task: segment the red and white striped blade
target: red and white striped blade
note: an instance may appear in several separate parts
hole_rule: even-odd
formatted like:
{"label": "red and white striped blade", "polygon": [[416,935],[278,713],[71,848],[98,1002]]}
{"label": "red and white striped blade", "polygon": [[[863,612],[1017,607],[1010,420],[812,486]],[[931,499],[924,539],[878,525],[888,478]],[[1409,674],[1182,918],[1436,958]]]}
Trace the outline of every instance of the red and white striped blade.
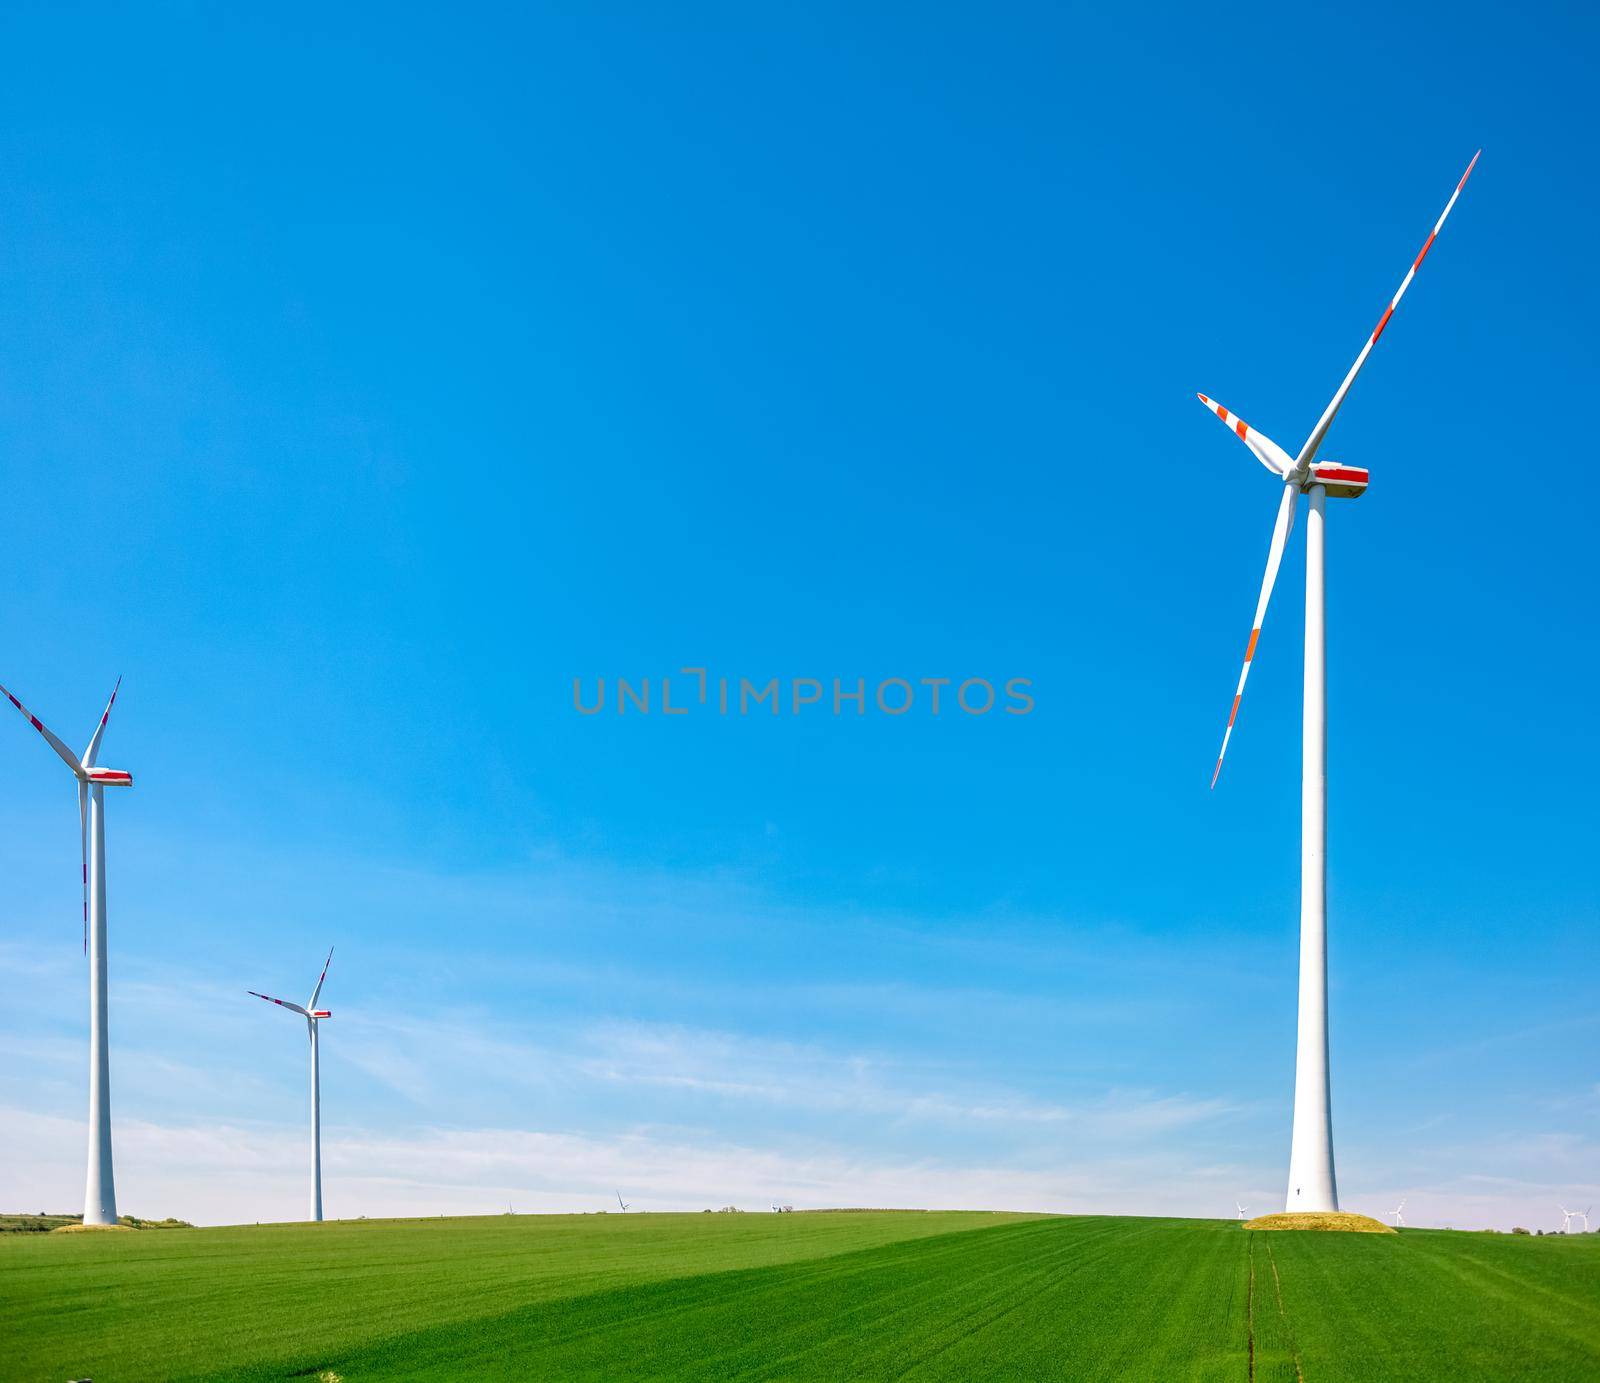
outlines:
{"label": "red and white striped blade", "polygon": [[1222,420],[1245,444],[1265,467],[1280,477],[1287,475],[1293,464],[1292,460],[1280,446],[1221,405],[1200,392],[1197,396],[1202,403]]}
{"label": "red and white striped blade", "polygon": [[305,1016],[309,1017],[306,1009],[297,1004],[253,991],[246,992],[264,1000],[286,1008]]}
{"label": "red and white striped blade", "polygon": [[323,968],[307,1006],[309,1008],[315,1008],[327,974],[334,948],[331,947]]}
{"label": "red and white striped blade", "polygon": [[1223,741],[1211,782],[1212,789],[1217,782],[1241,702],[1262,627],[1288,538],[1293,526],[1298,490],[1293,484],[1285,484],[1274,528],[1258,603],[1244,658],[1241,674],[1230,711]]}
{"label": "red and white striped blade", "polygon": [[13,695],[1,685],[0,692],[20,712],[44,738],[75,774],[81,777],[82,771],[79,759],[72,751]]}
{"label": "red and white striped blade", "polygon": [[88,906],[87,836],[88,784],[80,779],[78,785],[78,795],[80,811],[80,829],[81,863],[83,894],[83,951],[87,954]]}
{"label": "red and white striped blade", "polygon": [[1473,157],[1425,242],[1336,393],[1308,438],[1296,461],[1297,466],[1310,466],[1327,432],[1356,378],[1407,290],[1455,204],[1481,153],[1481,148]]}
{"label": "red and white striped blade", "polygon": [[122,680],[120,675],[89,744],[83,755],[82,764],[85,768],[93,767],[96,763],[100,745]]}

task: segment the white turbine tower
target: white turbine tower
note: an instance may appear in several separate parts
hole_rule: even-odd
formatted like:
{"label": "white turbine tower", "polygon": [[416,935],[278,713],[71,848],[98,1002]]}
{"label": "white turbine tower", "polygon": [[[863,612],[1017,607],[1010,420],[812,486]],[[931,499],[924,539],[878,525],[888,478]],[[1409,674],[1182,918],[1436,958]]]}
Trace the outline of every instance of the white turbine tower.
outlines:
{"label": "white turbine tower", "polygon": [[120,678],[81,759],[2,686],[0,691],[27,719],[71,769],[77,781],[82,865],[84,944],[90,970],[89,1138],[83,1223],[87,1225],[113,1225],[117,1223],[112,1152],[110,1102],[104,805],[103,792],[106,786],[132,786],[131,773],[97,767],[96,759],[120,683]]}
{"label": "white turbine tower", "polygon": [[1238,1214],[1238,1219],[1243,1222],[1247,1217],[1248,1208],[1236,1201],[1236,1207]]}
{"label": "white turbine tower", "polygon": [[1395,1209],[1391,1213],[1393,1222],[1396,1228],[1405,1226],[1402,1212],[1406,1200],[1402,1199]]}
{"label": "white turbine tower", "polygon": [[1572,1220],[1576,1212],[1567,1211],[1564,1207],[1557,1207],[1562,1210],[1563,1218],[1560,1232],[1563,1234],[1569,1233]]}
{"label": "white turbine tower", "polygon": [[1445,222],[1476,162],[1476,153],[1427,239],[1355,361],[1296,457],[1291,458],[1281,447],[1202,393],[1199,399],[1232,429],[1264,466],[1282,481],[1282,490],[1258,603],[1212,784],[1217,782],[1301,492],[1308,496],[1302,771],[1300,966],[1295,1094],[1286,1211],[1337,1211],[1329,1081],[1326,953],[1326,722],[1324,542],[1325,498],[1359,498],[1368,484],[1368,470],[1317,460],[1317,453],[1340,407]]}
{"label": "white turbine tower", "polygon": [[317,1008],[317,1003],[333,954],[332,947],[310,998],[304,1007],[254,991],[248,993],[302,1015],[306,1019],[310,1048],[311,1149],[310,1219],[316,1223],[323,1219],[320,1152],[320,1091],[318,1033],[320,1021],[331,1017],[331,1011]]}

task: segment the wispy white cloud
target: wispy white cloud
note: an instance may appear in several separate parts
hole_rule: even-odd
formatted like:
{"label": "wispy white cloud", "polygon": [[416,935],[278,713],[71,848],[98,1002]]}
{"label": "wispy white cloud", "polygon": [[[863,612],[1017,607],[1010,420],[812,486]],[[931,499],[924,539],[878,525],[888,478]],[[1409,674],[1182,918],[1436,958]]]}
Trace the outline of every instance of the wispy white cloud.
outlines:
{"label": "wispy white cloud", "polygon": [[1042,1101],[962,1072],[963,1086],[955,1091],[938,1085],[933,1073],[883,1055],[833,1051],[823,1046],[757,1040],[737,1035],[661,1025],[609,1025],[585,1035],[590,1054],[581,1058],[579,1069],[598,1080],[689,1089],[731,1099],[804,1109],[852,1110],[907,1121],[1072,1126],[1077,1135],[1106,1138],[1169,1130],[1227,1116],[1241,1107],[1231,1101],[1113,1089],[1094,1099],[1071,1104]]}
{"label": "wispy white cloud", "polygon": [[1529,1025],[1480,1029],[1469,1040],[1430,1047],[1405,1060],[1401,1064],[1410,1069],[1425,1070],[1449,1063],[1456,1064],[1487,1053],[1553,1038],[1571,1039],[1572,1035],[1600,1026],[1600,1013],[1588,1012],[1571,1017],[1565,1017]]}
{"label": "wispy white cloud", "polygon": [[[539,880],[379,868],[365,887],[376,911],[410,916],[394,937],[366,938],[359,967],[335,971],[334,1022],[323,1056],[330,1205],[337,1214],[492,1211],[505,1198],[526,1209],[590,1209],[618,1181],[641,1206],[876,1203],[1227,1214],[1236,1196],[1262,1208],[1280,1199],[1287,1112],[1228,1048],[1177,1061],[1171,1038],[1209,1020],[1187,1008],[1232,980],[1195,951],[1127,933],[991,915],[926,930],[895,918],[864,919],[781,907],[737,876],[609,878],[540,862]],[[217,1221],[298,1216],[305,1195],[304,1041],[281,1013],[243,995],[247,986],[297,997],[314,977],[320,949],[264,971],[255,948],[220,942],[179,965],[118,949],[113,975],[118,1171],[126,1208]],[[1600,1152],[1572,1127],[1592,1127],[1598,1091],[1588,1085],[1568,1096],[1529,1095],[1519,1133],[1473,1141],[1474,1120],[1435,1113],[1372,1149],[1342,1143],[1342,1185],[1362,1208],[1407,1194],[1411,1222],[1508,1224],[1563,1196],[1582,1197]],[[83,966],[72,937],[67,945],[0,944],[20,992],[0,1027],[0,1103],[10,1104],[0,1178],[26,1204],[75,1206],[82,1180]],[[499,917],[541,932],[541,951],[462,943],[417,924],[418,915]],[[741,938],[770,932],[849,964],[727,966]],[[1496,1045],[1571,1037],[1569,1019],[1419,1057],[1432,1067]],[[590,933],[655,936],[654,952],[595,944],[562,951],[561,938]],[[1263,982],[1244,948],[1242,992],[1257,994]],[[261,862],[279,884],[294,892],[282,861]]]}
{"label": "wispy white cloud", "polygon": [[[1235,1198],[1259,1212],[1278,1203],[1282,1189],[1236,1163],[1189,1160],[1180,1149],[1111,1155],[975,1160],[876,1156],[810,1139],[780,1145],[689,1137],[645,1129],[600,1136],[535,1128],[494,1126],[465,1129],[421,1128],[402,1134],[348,1128],[325,1141],[325,1195],[332,1218],[496,1213],[510,1203],[520,1212],[579,1212],[606,1208],[616,1188],[638,1209],[690,1211],[732,1204],[753,1210],[784,1202],[804,1207],[853,1206],[1008,1209],[1077,1213],[1231,1216]],[[254,1121],[193,1125],[124,1120],[117,1129],[119,1200],[129,1214],[176,1214],[205,1224],[301,1219],[306,1201],[307,1157],[304,1125]],[[1368,1185],[1344,1197],[1347,1207],[1382,1216],[1404,1198],[1408,1223],[1464,1227],[1554,1227],[1557,1203],[1600,1203],[1594,1146],[1566,1150],[1588,1158],[1586,1179],[1560,1183],[1529,1177],[1454,1176],[1424,1185]],[[0,1162],[0,1175],[18,1209],[72,1208],[81,1189],[82,1123],[16,1108],[0,1108],[10,1138]]]}
{"label": "wispy white cloud", "polygon": [[[640,1209],[693,1210],[730,1204],[758,1210],[779,1202],[814,1208],[847,1205],[1179,1214],[1198,1191],[1225,1205],[1226,1168],[1187,1169],[1158,1156],[1043,1166],[881,1158],[823,1145],[781,1148],[716,1140],[694,1141],[644,1131],[601,1137],[536,1129],[490,1128],[447,1130],[424,1128],[405,1135],[348,1130],[325,1141],[325,1190],[330,1217],[491,1213],[511,1202],[520,1210],[553,1212],[604,1209],[618,1187]],[[301,1218],[307,1192],[304,1130],[263,1123],[192,1126],[125,1121],[118,1128],[116,1145],[120,1202],[128,1214],[176,1214],[208,1224]],[[83,1127],[71,1120],[5,1108],[0,1113],[15,1136],[2,1173],[20,1205],[37,1209],[74,1205]]]}

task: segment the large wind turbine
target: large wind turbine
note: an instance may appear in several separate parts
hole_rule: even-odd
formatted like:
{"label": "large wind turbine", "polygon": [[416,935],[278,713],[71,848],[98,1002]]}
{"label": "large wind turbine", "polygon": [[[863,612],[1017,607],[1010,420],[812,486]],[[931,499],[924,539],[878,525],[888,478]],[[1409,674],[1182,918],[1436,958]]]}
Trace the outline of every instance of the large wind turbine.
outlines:
{"label": "large wind turbine", "polygon": [[1297,456],[1292,459],[1281,447],[1204,394],[1198,396],[1282,482],[1282,491],[1254,621],[1212,782],[1216,786],[1301,492],[1308,496],[1302,774],[1300,967],[1295,1097],[1286,1211],[1337,1210],[1329,1083],[1326,953],[1326,722],[1324,532],[1325,498],[1359,498],[1368,484],[1368,470],[1317,460],[1317,453],[1339,409],[1446,220],[1479,157],[1475,154],[1411,267]]}
{"label": "large wind turbine", "polygon": [[132,786],[131,773],[97,767],[96,761],[120,679],[81,758],[72,754],[68,747],[3,686],[0,691],[26,718],[71,769],[78,783],[83,892],[84,949],[90,965],[89,1135],[83,1224],[112,1225],[117,1223],[113,1168],[110,1113],[105,851],[103,790],[107,786]]}
{"label": "large wind turbine", "polygon": [[331,960],[331,949],[310,998],[304,1006],[253,991],[247,993],[302,1015],[307,1023],[310,1051],[311,1153],[310,1219],[319,1223],[322,1219],[322,1204],[320,1150],[320,1088],[318,1042],[318,1028],[321,1020],[331,1017],[331,1011],[317,1008],[317,1003]]}

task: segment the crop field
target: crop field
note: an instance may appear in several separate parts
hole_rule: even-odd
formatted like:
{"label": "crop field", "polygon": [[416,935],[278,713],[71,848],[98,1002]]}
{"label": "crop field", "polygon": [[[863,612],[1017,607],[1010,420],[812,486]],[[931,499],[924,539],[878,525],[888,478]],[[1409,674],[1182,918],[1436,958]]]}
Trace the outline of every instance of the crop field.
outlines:
{"label": "crop field", "polygon": [[630,1215],[379,1221],[110,1234],[0,1235],[0,1378],[129,1380],[670,1379],[1164,1380],[1589,1379],[1600,1377],[1600,1235],[1535,1237],[1411,1230],[1394,1235],[1247,1232],[1234,1222],[930,1212],[840,1212],[784,1215]]}

